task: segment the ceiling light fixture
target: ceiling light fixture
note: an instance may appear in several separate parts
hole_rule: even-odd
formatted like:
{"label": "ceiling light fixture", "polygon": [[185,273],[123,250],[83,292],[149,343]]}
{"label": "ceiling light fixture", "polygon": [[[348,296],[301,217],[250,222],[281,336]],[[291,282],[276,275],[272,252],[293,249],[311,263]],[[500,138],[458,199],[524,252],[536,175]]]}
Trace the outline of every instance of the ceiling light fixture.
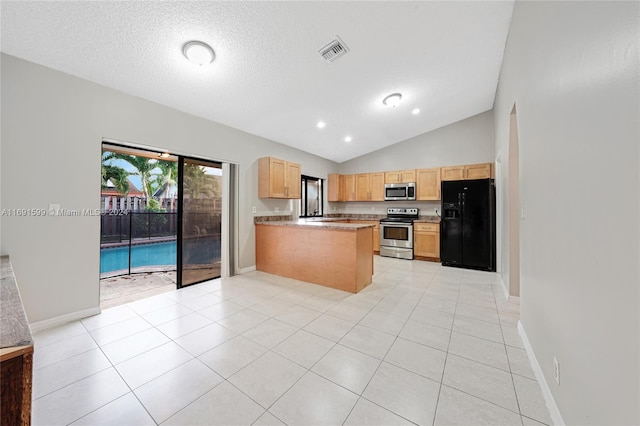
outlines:
{"label": "ceiling light fixture", "polygon": [[345,142],[350,142],[352,141],[352,137],[350,136],[346,136],[344,139]]}
{"label": "ceiling light fixture", "polygon": [[402,99],[402,95],[399,93],[394,93],[387,96],[383,99],[383,104],[394,108],[399,104],[401,99]]}
{"label": "ceiling light fixture", "polygon": [[419,108],[415,108],[412,110],[412,114],[415,115],[419,114],[420,113],[420,109]]}
{"label": "ceiling light fixture", "polygon": [[326,127],[326,122],[320,121],[317,123],[317,127],[321,129],[325,127]]}
{"label": "ceiling light fixture", "polygon": [[200,66],[211,64],[215,58],[215,54],[212,48],[208,45],[200,41],[191,41],[186,43],[183,47],[183,52],[184,56],[192,62]]}

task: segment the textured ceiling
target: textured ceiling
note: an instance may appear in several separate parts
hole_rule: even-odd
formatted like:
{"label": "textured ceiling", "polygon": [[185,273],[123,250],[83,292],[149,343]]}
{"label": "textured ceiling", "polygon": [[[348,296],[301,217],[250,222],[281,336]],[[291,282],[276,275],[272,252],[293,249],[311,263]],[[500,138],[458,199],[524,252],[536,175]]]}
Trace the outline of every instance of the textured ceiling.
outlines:
{"label": "textured ceiling", "polygon": [[[257,135],[339,162],[342,162],[488,110],[492,108],[513,7],[513,1],[331,2],[324,1],[292,2],[153,2],[69,1],[21,2],[1,1],[1,51],[55,69]],[[218,58],[208,67],[195,67],[180,53],[184,43],[195,39],[211,44]],[[318,50],[339,35],[351,51],[331,64],[319,56]],[[395,91],[403,94],[402,103],[394,109],[382,105],[382,98]],[[324,130],[315,127],[319,119],[328,123]],[[417,116],[410,113],[415,107],[422,110]],[[349,143],[344,141],[346,134],[354,139]]]}

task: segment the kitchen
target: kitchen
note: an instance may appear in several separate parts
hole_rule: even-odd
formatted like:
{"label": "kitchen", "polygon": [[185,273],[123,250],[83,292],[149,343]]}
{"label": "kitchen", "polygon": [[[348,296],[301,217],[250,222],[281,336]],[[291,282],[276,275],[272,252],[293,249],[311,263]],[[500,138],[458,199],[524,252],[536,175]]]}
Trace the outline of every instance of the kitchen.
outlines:
{"label": "kitchen", "polygon": [[[493,164],[485,163],[427,169],[392,171],[348,175],[330,174],[327,180],[327,198],[329,202],[362,201],[381,201],[389,203],[443,200],[444,223],[438,215],[420,217],[418,208],[388,207],[386,216],[329,213],[325,218],[316,217],[294,220],[293,216],[256,217],[256,269],[263,271],[356,293],[371,282],[373,270],[371,254],[409,260],[417,259],[440,261],[440,247],[443,247],[443,265],[458,266],[495,272],[495,196]],[[283,198],[296,200],[300,195],[297,186],[300,179],[300,165],[269,157],[259,159],[259,195],[264,198]],[[357,256],[348,262],[349,268],[338,268],[340,259],[349,258],[349,249]],[[366,236],[366,241],[357,242],[365,236],[357,236],[367,227],[373,228]],[[345,231],[351,231],[355,239],[349,244],[345,238]],[[322,202],[323,198],[319,193],[314,203]]]}

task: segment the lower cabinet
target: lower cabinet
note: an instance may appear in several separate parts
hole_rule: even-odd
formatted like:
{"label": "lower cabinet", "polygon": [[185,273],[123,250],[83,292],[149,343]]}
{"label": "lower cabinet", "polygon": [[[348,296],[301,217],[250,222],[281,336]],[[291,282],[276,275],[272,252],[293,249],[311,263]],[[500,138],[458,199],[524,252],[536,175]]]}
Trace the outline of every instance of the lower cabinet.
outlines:
{"label": "lower cabinet", "polygon": [[414,222],[414,258],[425,258],[437,260],[440,258],[440,223],[426,223]]}
{"label": "lower cabinet", "polygon": [[380,228],[379,221],[355,220],[357,219],[345,219],[336,222],[341,223],[345,223],[366,224],[374,226],[373,231],[373,252],[379,255],[380,247]]}

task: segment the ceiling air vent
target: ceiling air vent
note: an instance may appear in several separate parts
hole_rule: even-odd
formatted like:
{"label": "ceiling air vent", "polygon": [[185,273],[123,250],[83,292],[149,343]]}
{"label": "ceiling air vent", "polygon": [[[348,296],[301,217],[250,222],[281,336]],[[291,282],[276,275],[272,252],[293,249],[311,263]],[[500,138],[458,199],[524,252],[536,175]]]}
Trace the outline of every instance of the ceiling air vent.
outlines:
{"label": "ceiling air vent", "polygon": [[345,43],[336,35],[336,38],[318,51],[322,57],[330,63],[334,62],[336,60],[347,53],[349,50]]}

